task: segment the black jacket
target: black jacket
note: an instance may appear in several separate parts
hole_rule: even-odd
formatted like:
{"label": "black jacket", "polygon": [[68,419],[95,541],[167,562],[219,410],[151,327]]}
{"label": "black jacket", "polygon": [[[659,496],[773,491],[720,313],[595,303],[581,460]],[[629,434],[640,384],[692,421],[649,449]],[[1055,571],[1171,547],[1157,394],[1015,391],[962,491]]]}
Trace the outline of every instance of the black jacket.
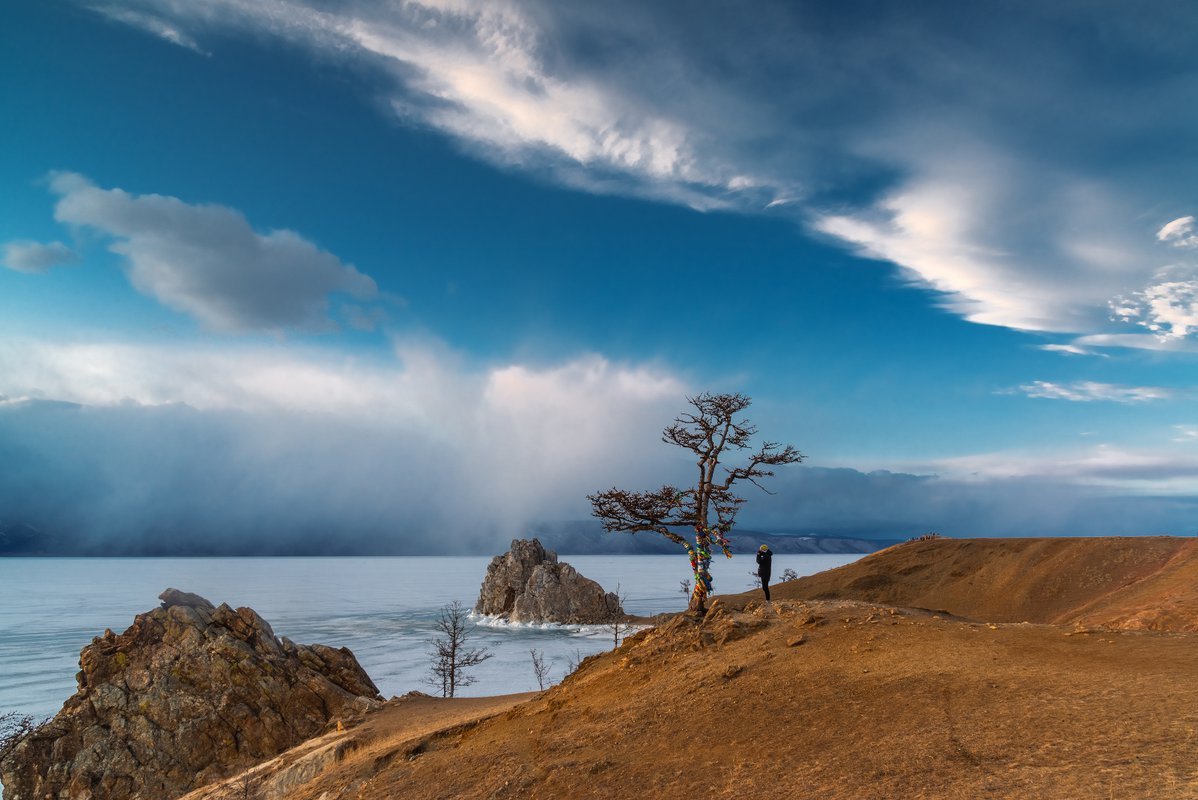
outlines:
{"label": "black jacket", "polygon": [[772,568],[772,551],[767,550],[763,551],[759,550],[756,555],[756,559],[758,566],[758,575],[767,579],[770,577]]}

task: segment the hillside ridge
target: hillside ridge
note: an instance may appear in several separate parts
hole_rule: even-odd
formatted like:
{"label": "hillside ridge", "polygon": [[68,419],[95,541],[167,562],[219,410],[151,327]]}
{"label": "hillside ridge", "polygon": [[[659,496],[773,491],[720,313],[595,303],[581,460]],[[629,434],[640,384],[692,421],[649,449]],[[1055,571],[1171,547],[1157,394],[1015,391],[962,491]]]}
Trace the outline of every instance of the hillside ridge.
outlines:
{"label": "hillside ridge", "polygon": [[773,589],[776,599],[851,599],[897,606],[940,610],[966,618],[998,622],[1099,625],[1111,628],[1198,632],[1198,538],[1139,537],[967,539],[943,538],[902,543],[877,552],[845,566],[778,585]]}

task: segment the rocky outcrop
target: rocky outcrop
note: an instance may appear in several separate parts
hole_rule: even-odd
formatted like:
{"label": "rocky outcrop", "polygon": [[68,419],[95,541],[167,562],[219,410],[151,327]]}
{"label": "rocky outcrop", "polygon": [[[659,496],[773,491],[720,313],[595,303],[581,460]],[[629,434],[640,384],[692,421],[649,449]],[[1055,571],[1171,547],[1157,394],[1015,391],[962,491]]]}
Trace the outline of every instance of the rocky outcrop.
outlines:
{"label": "rocky outcrop", "polygon": [[81,651],[77,690],[54,719],[23,739],[0,764],[5,800],[168,800],[279,753],[319,733],[337,721],[364,713],[381,701],[378,690],[348,649],[299,645],[275,636],[269,624],[249,608],[216,607],[200,596],[170,589],[161,595],[162,607],[136,617],[131,627],[119,636],[108,630]]}
{"label": "rocky outcrop", "polygon": [[582,576],[570,565],[558,562],[556,553],[545,550],[537,538],[527,540],[512,540],[510,551],[493,559],[489,566],[474,610],[478,613],[501,616],[516,622],[552,622],[578,624],[602,623],[625,616],[618,598],[614,593],[605,592],[599,584]]}

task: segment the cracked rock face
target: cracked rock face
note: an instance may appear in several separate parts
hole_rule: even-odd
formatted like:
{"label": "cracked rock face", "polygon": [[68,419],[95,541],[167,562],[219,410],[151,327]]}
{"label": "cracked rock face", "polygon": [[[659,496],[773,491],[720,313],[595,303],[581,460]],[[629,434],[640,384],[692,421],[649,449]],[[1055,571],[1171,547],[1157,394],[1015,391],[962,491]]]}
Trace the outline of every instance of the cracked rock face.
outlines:
{"label": "cracked rock face", "polygon": [[488,568],[475,609],[476,613],[502,616],[515,622],[552,622],[574,624],[595,624],[610,621],[614,616],[623,617],[624,613],[615,594],[606,592],[598,583],[582,576],[570,565],[558,562],[556,553],[546,550],[536,538],[529,540],[512,540],[510,551],[493,559]]}
{"label": "cracked rock face", "polygon": [[108,630],[81,651],[78,689],[55,718],[22,740],[0,765],[5,800],[167,800],[275,755],[319,733],[335,721],[366,712],[383,699],[349,649],[299,645],[275,636],[269,624],[249,608],[216,607],[200,596],[170,589],[160,595],[162,606],[136,617],[131,627],[119,636]]}

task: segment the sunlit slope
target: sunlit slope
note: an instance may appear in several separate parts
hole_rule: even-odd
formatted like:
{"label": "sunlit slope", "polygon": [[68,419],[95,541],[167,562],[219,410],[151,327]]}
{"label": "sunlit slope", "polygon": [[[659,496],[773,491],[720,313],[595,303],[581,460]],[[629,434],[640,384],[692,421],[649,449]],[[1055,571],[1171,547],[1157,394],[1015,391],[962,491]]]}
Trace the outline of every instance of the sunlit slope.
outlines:
{"label": "sunlit slope", "polygon": [[940,610],[975,619],[1006,622],[1075,623],[1133,629],[1198,631],[1198,538],[1164,537],[1107,537],[1097,538],[943,539],[904,543],[884,550],[843,567],[776,586],[772,595],[779,599],[855,599],[898,606]]}
{"label": "sunlit slope", "polygon": [[[493,798],[640,800],[695,797],[890,800],[897,798],[1174,798],[1198,796],[1198,777],[1193,758],[1198,735],[1198,635],[1130,631],[1081,632],[1056,626],[969,622],[921,612],[846,601],[782,601],[736,613],[719,601],[701,625],[684,616],[635,637],[617,651],[589,659],[576,674],[547,693],[474,724],[463,724],[447,703],[443,730],[415,735],[403,717],[421,706],[397,702],[341,736],[339,753],[310,772],[297,763],[285,792],[287,800]],[[188,800],[231,800],[245,796],[234,790],[199,794]]]}

